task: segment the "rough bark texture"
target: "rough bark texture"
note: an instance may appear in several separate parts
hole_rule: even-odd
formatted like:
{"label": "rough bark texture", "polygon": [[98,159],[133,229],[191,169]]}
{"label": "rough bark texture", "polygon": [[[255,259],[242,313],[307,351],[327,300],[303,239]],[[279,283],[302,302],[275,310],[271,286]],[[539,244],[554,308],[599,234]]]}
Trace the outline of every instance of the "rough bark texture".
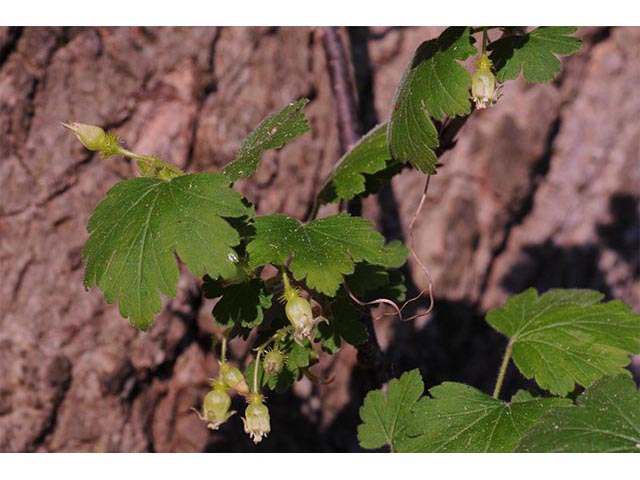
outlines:
{"label": "rough bark texture", "polygon": [[[88,218],[109,187],[135,172],[132,165],[119,159],[104,160],[86,151],[58,122],[81,121],[117,129],[130,149],[155,154],[192,171],[217,169],[232,159],[244,136],[267,114],[302,96],[309,96],[312,133],[281,151],[266,155],[256,176],[237,185],[262,213],[282,212],[302,219],[320,183],[338,156],[338,136],[329,79],[319,32],[303,28],[0,28],[0,351],[0,451],[254,451],[236,417],[219,432],[208,432],[189,408],[198,406],[216,369],[209,345],[214,328],[208,301],[201,300],[195,279],[183,274],[178,297],[170,301],[148,334],[135,331],[97,291],[83,291],[81,254]],[[640,81],[640,28],[582,29],[583,50],[566,61],[561,79],[543,86],[511,81],[497,106],[473,116],[463,128],[458,145],[442,159],[444,166],[432,181],[427,206],[416,227],[416,248],[433,274],[438,304],[434,313],[421,321],[401,325],[388,318],[375,324],[394,374],[418,365],[430,386],[445,379],[465,381],[490,392],[505,341],[482,322],[483,312],[526,287],[592,287],[640,308],[639,250],[640,132],[640,97],[634,94]],[[347,348],[320,364],[319,375],[336,375],[333,384],[317,386],[303,380],[288,394],[270,398],[273,430],[260,451],[354,451],[358,408],[373,376],[356,367],[355,349]],[[386,117],[396,85],[416,45],[440,32],[437,28],[356,28],[349,31],[362,126],[369,127]],[[388,237],[403,237],[422,190],[424,176],[408,169],[378,196],[364,201],[364,215],[377,221]],[[415,265],[409,264],[409,288],[420,290],[426,282]],[[230,353],[240,361],[247,358],[248,343],[233,342]],[[505,396],[523,381],[510,369],[505,386]]]}

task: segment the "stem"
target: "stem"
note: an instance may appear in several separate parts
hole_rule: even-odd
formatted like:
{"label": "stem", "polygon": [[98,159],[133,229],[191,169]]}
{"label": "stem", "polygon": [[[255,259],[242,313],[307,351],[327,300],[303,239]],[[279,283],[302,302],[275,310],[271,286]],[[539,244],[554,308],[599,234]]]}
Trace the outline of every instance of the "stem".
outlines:
{"label": "stem", "polygon": [[483,27],[482,33],[483,31],[482,42],[482,54],[484,55],[486,52],[486,48],[488,40],[487,29],[487,27]]}
{"label": "stem", "polygon": [[486,30],[498,29],[502,27],[496,26],[482,26],[484,27],[471,28],[471,34],[473,34]]}
{"label": "stem", "polygon": [[158,160],[156,157],[138,154],[127,149],[121,146],[118,153],[121,155],[126,156],[130,158],[143,161],[148,163],[153,166],[157,164]]}
{"label": "stem", "polygon": [[258,386],[258,373],[260,362],[260,358],[264,349],[263,345],[259,347],[257,351],[256,358],[254,366],[253,390],[254,393],[257,393],[259,391]]}
{"label": "stem", "polygon": [[[340,150],[341,154],[345,153],[351,146],[356,144],[361,137],[356,91],[351,72],[351,63],[341,38],[338,27],[324,27],[322,41],[328,69],[336,114]],[[310,210],[304,220],[308,222],[314,220],[319,212],[320,202],[316,194]]]}
{"label": "stem", "polygon": [[219,363],[224,363],[226,360],[227,343],[227,339],[226,336],[224,336],[222,341],[221,350],[221,362]]}
{"label": "stem", "polygon": [[360,137],[360,129],[354,83],[351,74],[351,65],[337,27],[324,27],[323,32],[323,45],[327,61],[337,118],[341,150],[345,153],[350,146],[356,143]]}
{"label": "stem", "polygon": [[177,176],[184,175],[183,171],[177,167],[154,156],[142,155],[131,151],[121,146],[119,146],[117,154],[131,158],[145,163],[151,167],[161,169],[165,169],[170,171]]}
{"label": "stem", "polygon": [[[324,27],[323,32],[323,43],[334,101],[339,137],[340,154],[345,154],[360,138],[360,121],[358,117],[358,105],[355,85],[351,73],[352,66],[351,61],[347,54],[337,27]],[[363,365],[371,368],[376,376],[381,371],[383,354],[376,335],[372,320],[369,315],[364,315],[363,320],[369,333],[368,340],[363,344],[357,347],[359,359]],[[317,213],[320,201],[316,198],[313,208],[309,217],[313,219]],[[351,214],[358,210],[358,201],[347,203]],[[376,378],[376,383],[381,384],[383,378]]]}
{"label": "stem", "polygon": [[512,352],[513,344],[511,340],[510,340],[506,348],[501,366],[499,372],[495,387],[493,394],[493,398],[498,399],[503,383],[504,379],[511,356]]}

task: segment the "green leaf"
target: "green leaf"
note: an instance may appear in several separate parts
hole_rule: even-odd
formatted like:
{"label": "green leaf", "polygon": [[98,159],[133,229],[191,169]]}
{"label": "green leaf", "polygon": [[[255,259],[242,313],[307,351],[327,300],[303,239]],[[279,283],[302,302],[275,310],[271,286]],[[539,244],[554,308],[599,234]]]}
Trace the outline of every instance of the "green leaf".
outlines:
{"label": "green leaf", "polygon": [[570,400],[555,398],[542,399],[533,397],[525,392],[519,392],[512,400],[511,404],[493,398],[467,385],[450,382],[446,382],[429,390],[433,398],[424,397],[416,404],[408,421],[407,438],[398,445],[398,450],[406,452],[512,452],[524,431],[536,423],[543,413],[552,406],[571,405]]}
{"label": "green leaf", "polygon": [[391,380],[388,385],[386,395],[380,390],[375,390],[368,393],[360,410],[360,417],[363,423],[358,426],[357,433],[360,446],[367,449],[376,449],[388,445],[395,452],[397,443],[404,438],[408,424],[411,408],[423,393],[424,385],[419,371],[416,369],[405,373],[398,379]]}
{"label": "green leaf", "polygon": [[640,352],[640,315],[632,313],[629,306],[619,301],[598,303],[604,296],[598,292],[587,290],[551,290],[539,297],[535,289],[528,290],[508,299],[504,307],[492,309],[487,315],[487,322],[496,329],[509,337],[513,347],[513,358],[516,365],[527,378],[534,378],[539,385],[557,395],[565,395],[574,389],[574,382],[584,386],[589,385],[604,375],[613,375],[624,372],[624,367],[630,362],[629,355]]}
{"label": "green leaf", "polygon": [[309,349],[311,348],[307,341],[304,346],[294,342],[291,342],[290,350],[288,352],[286,360],[285,365],[293,369],[297,369],[309,366],[310,358],[310,353]]}
{"label": "green leaf", "polygon": [[329,319],[329,323],[323,322],[319,323],[316,328],[316,332],[315,341],[321,343],[322,350],[332,355],[339,351],[341,346],[341,340],[340,336],[335,329],[332,319]]}
{"label": "green leaf", "polygon": [[217,323],[228,328],[233,327],[252,328],[261,324],[264,318],[264,311],[271,307],[272,301],[272,294],[268,293],[262,280],[256,278],[244,283],[229,285],[225,285],[206,276],[202,288],[205,298],[215,298],[222,297],[213,308],[212,313]]}
{"label": "green leaf", "polygon": [[230,189],[228,179],[220,174],[193,174],[177,177],[169,181],[143,177],[125,180],[108,190],[106,199],[99,204],[88,224],[89,238],[84,248],[83,255],[87,262],[84,279],[86,289],[96,285],[103,291],[107,302],[118,301],[121,316],[130,318],[132,324],[141,329],[147,329],[162,306],[160,294],[175,297],[179,273],[174,250],[194,274],[201,276],[207,274],[213,277],[235,275],[238,258],[232,247],[240,243],[239,234],[221,217],[241,217],[250,213],[239,194]]}
{"label": "green leaf", "polygon": [[405,163],[409,162],[416,168],[426,173],[436,173],[435,167],[437,159],[434,149],[439,146],[438,134],[430,116],[441,121],[447,116],[451,117],[470,114],[471,106],[469,90],[471,77],[467,70],[459,62],[476,53],[469,27],[450,27],[437,38],[423,43],[419,46],[397,89],[388,129],[388,142],[393,158]]}
{"label": "green leaf", "polygon": [[232,182],[253,175],[257,169],[261,154],[266,150],[282,148],[286,143],[306,133],[309,129],[309,124],[302,110],[310,100],[304,98],[289,105],[278,113],[271,114],[262,121],[258,126],[246,139],[237,154],[235,159],[224,168],[223,172]]}
{"label": "green leaf", "polygon": [[387,142],[387,124],[382,124],[375,127],[368,133],[340,159],[333,171],[329,176],[319,195],[319,200],[323,203],[337,202],[342,199],[349,200],[365,192],[370,193],[366,186],[367,178],[388,168],[397,162],[392,159]]}
{"label": "green leaf", "polygon": [[578,51],[581,45],[581,39],[569,35],[576,32],[576,27],[539,27],[523,35],[513,35],[504,37],[490,44],[487,49],[492,51],[490,58],[493,63],[497,73],[497,79],[501,82],[517,78],[523,70],[525,81],[536,83],[543,83],[551,81],[561,70],[561,63],[557,57],[570,55]]}
{"label": "green leaf", "polygon": [[309,287],[329,296],[334,296],[343,279],[343,275],[354,273],[354,263],[365,260],[375,264],[385,264],[395,257],[384,244],[384,238],[374,230],[372,222],[345,214],[340,214],[313,221],[305,225],[288,216],[278,214],[255,217],[256,236],[247,246],[250,265],[254,268],[267,264],[282,265],[292,256],[292,260],[289,267],[295,279],[299,281],[303,279]]}
{"label": "green leaf", "polygon": [[384,248],[385,259],[383,261],[380,265],[392,269],[396,269],[402,267],[406,262],[409,251],[407,247],[403,243],[398,240],[393,240],[386,244]]}
{"label": "green leaf", "polygon": [[367,341],[368,337],[368,333],[366,325],[362,322],[363,314],[362,310],[349,300],[342,298],[337,298],[331,305],[332,316],[331,323],[337,333],[348,343],[355,346],[359,345]]}
{"label": "green leaf", "polygon": [[577,400],[577,406],[572,408],[552,409],[543,416],[538,424],[527,431],[518,445],[517,452],[617,452],[640,453],[640,395],[634,381],[627,376],[604,377],[587,389]]}
{"label": "green leaf", "polygon": [[385,267],[365,263],[361,263],[356,266],[354,273],[345,279],[350,291],[362,301],[370,301],[381,298],[386,298],[397,302],[401,302],[405,299],[406,291],[406,286],[404,283],[404,276],[399,271],[386,269]]}

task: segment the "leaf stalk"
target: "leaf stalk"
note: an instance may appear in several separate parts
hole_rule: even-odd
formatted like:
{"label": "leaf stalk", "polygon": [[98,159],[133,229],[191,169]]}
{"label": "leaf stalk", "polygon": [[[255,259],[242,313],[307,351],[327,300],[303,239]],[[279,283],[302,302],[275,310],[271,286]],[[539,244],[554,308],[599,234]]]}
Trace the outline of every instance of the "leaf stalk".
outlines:
{"label": "leaf stalk", "polygon": [[511,358],[512,350],[514,341],[510,340],[507,345],[500,368],[497,379],[493,394],[493,398],[498,399],[500,394],[505,376],[509,362]]}

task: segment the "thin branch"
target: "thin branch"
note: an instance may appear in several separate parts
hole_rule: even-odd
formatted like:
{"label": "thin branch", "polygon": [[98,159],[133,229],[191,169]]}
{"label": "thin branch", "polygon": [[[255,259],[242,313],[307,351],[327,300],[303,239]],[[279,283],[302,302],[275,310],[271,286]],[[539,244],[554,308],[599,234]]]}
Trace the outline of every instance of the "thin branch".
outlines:
{"label": "thin branch", "polygon": [[360,139],[361,133],[354,83],[352,78],[350,61],[343,44],[338,27],[324,27],[323,32],[323,45],[327,61],[338,124],[341,154],[345,152]]}
{"label": "thin branch", "polygon": [[[357,106],[356,91],[351,73],[351,64],[337,27],[324,27],[323,32],[323,45],[326,57],[337,118],[341,156],[360,139],[361,130]],[[365,314],[364,319],[369,334],[368,341],[358,347],[358,359],[362,365],[370,367],[376,372],[376,382],[381,383],[385,380],[383,370],[384,364],[383,360],[384,356],[378,342],[371,315]],[[360,206],[356,203],[349,202],[349,211],[357,210]]]}

